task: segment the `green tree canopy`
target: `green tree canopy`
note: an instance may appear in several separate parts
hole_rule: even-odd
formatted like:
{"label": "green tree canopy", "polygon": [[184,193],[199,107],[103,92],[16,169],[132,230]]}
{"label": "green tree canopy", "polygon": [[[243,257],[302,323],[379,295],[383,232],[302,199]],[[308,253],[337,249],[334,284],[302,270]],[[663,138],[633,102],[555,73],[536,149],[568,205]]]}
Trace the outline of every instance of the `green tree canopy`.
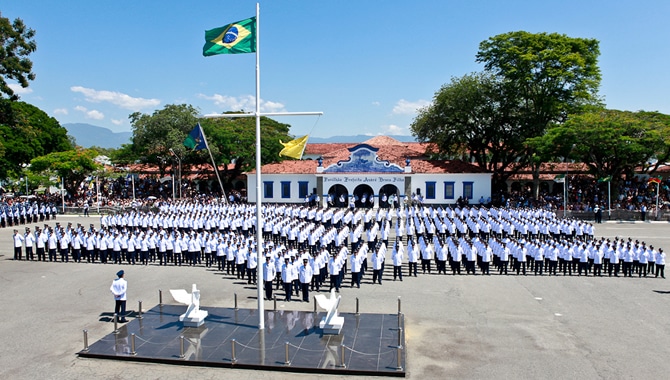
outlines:
{"label": "green tree canopy", "polygon": [[669,158],[670,146],[670,116],[654,112],[635,112],[601,109],[596,109],[580,114],[570,115],[565,123],[556,125],[549,129],[546,135],[528,140],[529,145],[551,147],[554,155],[566,157],[570,156],[586,164],[593,175],[597,178],[612,177],[615,181],[623,175],[632,175],[638,166],[650,166],[650,162],[664,163]]}
{"label": "green tree canopy", "polygon": [[49,116],[40,109],[25,102],[0,99],[0,178],[19,173],[22,167],[29,163],[33,158],[54,152],[72,149],[73,147],[67,135],[67,130],[60,125],[57,120]]}
{"label": "green tree canopy", "polygon": [[[232,181],[241,174],[254,168],[256,164],[255,149],[256,149],[255,118],[248,117],[230,119],[225,118],[217,119],[206,119],[201,121],[216,163],[234,164],[230,169],[226,166],[223,175],[225,180],[224,188],[230,190]],[[286,141],[290,140],[289,131],[290,125],[281,123],[266,117],[261,117],[261,165],[281,161],[279,153],[283,147],[278,140]],[[200,151],[201,160],[207,160],[205,151]]]}
{"label": "green tree canopy", "polygon": [[[559,34],[540,33],[536,34],[521,31],[497,35],[481,43],[475,59],[486,67],[483,73],[469,75],[455,79],[437,92],[432,105],[420,111],[412,125],[413,134],[421,141],[435,142],[442,155],[447,156],[466,152],[482,166],[493,172],[494,188],[502,186],[507,177],[529,163],[537,170],[540,163],[535,152],[525,143],[527,139],[543,135],[551,123],[563,122],[569,113],[577,113],[583,106],[598,103],[597,92],[600,81],[600,72],[597,62],[599,53],[598,40],[574,38]],[[536,179],[539,173],[535,170]]]}
{"label": "green tree canopy", "polygon": [[516,127],[514,116],[515,109],[514,104],[509,104],[501,81],[495,76],[484,73],[476,73],[457,78],[452,78],[451,82],[445,85],[435,94],[432,104],[420,110],[411,127],[413,134],[421,141],[429,141],[434,143],[443,158],[452,157],[473,158],[482,167],[494,172],[494,181],[505,181],[508,169],[513,168],[524,152],[522,144],[525,138]]}
{"label": "green tree canopy", "polygon": [[92,173],[101,168],[94,160],[98,155],[98,152],[94,150],[77,148],[77,149],[59,152],[55,152],[35,158],[30,163],[30,170],[35,173],[41,173],[50,172],[64,179],[65,187],[70,194],[74,194],[79,183]]}
{"label": "green tree canopy", "polygon": [[127,149],[122,147],[119,159],[124,157],[128,159],[135,158],[146,164],[156,165],[159,169],[161,176],[165,175],[165,171],[170,162],[170,148],[183,155],[184,150],[183,143],[185,138],[198,122],[197,116],[200,111],[191,105],[182,104],[180,105],[168,105],[150,115],[137,112],[129,116],[133,130],[132,145]]}
{"label": "green tree canopy", "polygon": [[563,122],[569,113],[574,113],[584,105],[597,103],[597,93],[600,84],[601,76],[598,64],[599,50],[599,43],[596,39],[575,38],[556,33],[532,33],[518,31],[498,35],[481,42],[476,58],[477,62],[484,64],[485,70],[503,79],[506,86],[506,96],[515,98],[519,109],[520,127],[535,135],[542,134],[550,122]]}
{"label": "green tree canopy", "polygon": [[12,100],[17,100],[18,96],[14,92],[9,86],[8,79],[18,82],[21,87],[26,88],[30,84],[27,82],[35,79],[35,75],[32,71],[32,62],[27,57],[36,50],[36,44],[34,40],[35,31],[27,27],[21,19],[17,18],[12,23],[8,18],[2,17],[0,12],[0,96],[6,95]]}

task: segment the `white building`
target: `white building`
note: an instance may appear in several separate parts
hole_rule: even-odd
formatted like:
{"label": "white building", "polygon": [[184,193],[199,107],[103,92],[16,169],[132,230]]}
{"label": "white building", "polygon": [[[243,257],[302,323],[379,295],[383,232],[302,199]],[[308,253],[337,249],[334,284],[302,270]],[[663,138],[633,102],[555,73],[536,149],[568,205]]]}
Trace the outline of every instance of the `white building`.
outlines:
{"label": "white building", "polygon": [[[263,203],[302,203],[313,194],[318,194],[322,205],[327,203],[329,197],[336,206],[347,206],[350,197],[354,197],[357,206],[383,206],[395,196],[400,199],[414,195],[420,196],[425,204],[453,204],[461,197],[477,202],[482,196],[485,200],[491,196],[491,174],[476,166],[460,161],[428,160],[425,154],[426,144],[416,143],[404,143],[386,136],[378,136],[359,144],[308,144],[304,157],[321,157],[315,160],[286,161],[261,167],[261,190]],[[256,174],[253,170],[247,174],[248,202],[256,202]]]}

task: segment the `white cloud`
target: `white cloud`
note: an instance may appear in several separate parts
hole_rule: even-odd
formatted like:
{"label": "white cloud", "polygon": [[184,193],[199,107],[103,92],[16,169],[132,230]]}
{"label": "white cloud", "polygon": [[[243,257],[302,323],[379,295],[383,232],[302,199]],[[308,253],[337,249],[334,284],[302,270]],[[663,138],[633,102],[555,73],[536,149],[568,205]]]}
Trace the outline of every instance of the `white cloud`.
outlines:
{"label": "white cloud", "polygon": [[33,91],[31,88],[27,87],[28,88],[24,88],[19,84],[15,83],[11,83],[7,86],[17,95],[23,95],[32,93]]}
{"label": "white cloud", "polygon": [[392,112],[393,114],[408,115],[416,114],[417,110],[424,107],[429,106],[430,102],[426,100],[419,100],[412,102],[408,101],[404,99],[400,99],[393,108]]}
{"label": "white cloud", "polygon": [[85,114],[87,118],[96,120],[100,120],[104,119],[104,114],[101,112],[97,110],[89,110],[85,107],[81,106],[75,106],[74,109],[81,112]]}
{"label": "white cloud", "polygon": [[378,134],[383,135],[410,135],[409,130],[406,128],[391,124],[391,125],[382,126],[381,128],[382,132]]}
{"label": "white cloud", "polygon": [[65,108],[58,108],[53,111],[54,114],[59,115],[68,115],[68,110]]}
{"label": "white cloud", "polygon": [[[212,96],[208,96],[203,94],[199,94],[198,97],[208,100],[213,101],[215,105],[223,108],[222,112],[243,110],[246,112],[254,112],[256,101],[254,96],[250,95],[235,97],[225,95],[215,94]],[[278,102],[268,101],[261,99],[260,102],[260,106],[261,112],[285,112],[285,105]]]}
{"label": "white cloud", "polygon": [[378,101],[373,101],[372,104],[374,106],[380,106],[381,103]]}
{"label": "white cloud", "polygon": [[111,119],[111,122],[116,125],[121,125],[123,122],[123,120],[121,119]]}
{"label": "white cloud", "polygon": [[158,99],[154,99],[136,98],[120,92],[102,90],[100,91],[80,86],[72,86],[71,91],[83,94],[86,100],[93,103],[108,102],[123,108],[134,111],[138,111],[145,108],[155,107],[162,102]]}

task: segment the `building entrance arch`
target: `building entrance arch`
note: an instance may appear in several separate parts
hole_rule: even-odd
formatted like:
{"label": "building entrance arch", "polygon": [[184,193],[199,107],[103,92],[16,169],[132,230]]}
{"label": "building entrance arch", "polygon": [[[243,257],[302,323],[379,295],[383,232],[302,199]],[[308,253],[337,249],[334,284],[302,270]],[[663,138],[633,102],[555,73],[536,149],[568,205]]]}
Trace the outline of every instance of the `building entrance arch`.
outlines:
{"label": "building entrance arch", "polygon": [[390,184],[386,184],[380,189],[379,194],[379,208],[387,208],[392,207],[399,208],[400,194],[401,196],[399,189],[394,185]]}
{"label": "building entrance arch", "polygon": [[355,188],[353,192],[355,199],[355,206],[357,207],[370,208],[374,206],[374,191],[369,185],[365,184],[361,184]]}
{"label": "building entrance arch", "polygon": [[348,190],[344,185],[337,184],[330,187],[328,191],[329,198],[329,202],[328,206],[341,207],[348,207]]}

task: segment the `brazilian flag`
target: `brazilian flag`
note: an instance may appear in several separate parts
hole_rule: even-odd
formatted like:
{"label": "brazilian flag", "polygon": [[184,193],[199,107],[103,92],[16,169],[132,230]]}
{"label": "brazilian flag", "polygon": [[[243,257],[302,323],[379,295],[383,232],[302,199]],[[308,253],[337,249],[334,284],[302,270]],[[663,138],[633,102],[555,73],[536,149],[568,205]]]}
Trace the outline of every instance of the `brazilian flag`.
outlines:
{"label": "brazilian flag", "polygon": [[206,42],[203,48],[203,55],[208,56],[224,54],[252,53],[256,51],[256,17],[253,17],[218,28],[205,31],[205,38]]}

